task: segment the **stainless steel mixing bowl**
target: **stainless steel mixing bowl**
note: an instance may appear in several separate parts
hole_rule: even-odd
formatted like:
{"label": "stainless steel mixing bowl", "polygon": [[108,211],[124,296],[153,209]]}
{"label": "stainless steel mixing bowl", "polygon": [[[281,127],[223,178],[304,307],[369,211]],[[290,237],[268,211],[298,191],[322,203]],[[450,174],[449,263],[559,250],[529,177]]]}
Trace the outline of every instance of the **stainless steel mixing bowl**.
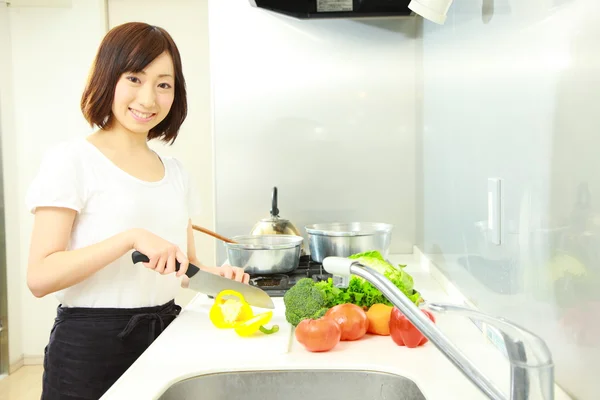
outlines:
{"label": "stainless steel mixing bowl", "polygon": [[350,223],[321,223],[309,225],[305,227],[306,231],[308,235],[309,247],[312,259],[317,262],[322,262],[325,257],[332,256],[347,257],[353,254],[369,251],[378,250],[384,257],[388,256],[393,226],[389,224],[383,223],[352,222]]}

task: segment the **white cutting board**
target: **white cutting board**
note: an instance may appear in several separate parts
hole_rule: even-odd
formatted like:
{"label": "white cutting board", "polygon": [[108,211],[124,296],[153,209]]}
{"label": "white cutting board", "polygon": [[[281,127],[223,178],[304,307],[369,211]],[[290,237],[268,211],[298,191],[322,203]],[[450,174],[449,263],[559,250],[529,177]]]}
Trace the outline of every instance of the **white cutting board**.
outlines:
{"label": "white cutting board", "polygon": [[[220,329],[215,327],[209,319],[209,312],[213,300],[196,297],[178,318],[179,324],[184,326],[184,335],[197,342],[194,346],[199,346],[205,351],[211,351],[211,343],[216,347],[223,349],[222,343],[227,343],[226,349],[229,354],[259,355],[270,354],[286,354],[289,350],[293,327],[285,320],[285,309],[282,298],[274,298],[275,307],[271,321],[265,326],[269,328],[274,324],[279,325],[279,331],[273,334],[268,335],[258,332],[252,337],[241,337],[232,329]],[[269,310],[254,307],[254,313],[261,313]],[[182,331],[181,326],[178,331]]]}

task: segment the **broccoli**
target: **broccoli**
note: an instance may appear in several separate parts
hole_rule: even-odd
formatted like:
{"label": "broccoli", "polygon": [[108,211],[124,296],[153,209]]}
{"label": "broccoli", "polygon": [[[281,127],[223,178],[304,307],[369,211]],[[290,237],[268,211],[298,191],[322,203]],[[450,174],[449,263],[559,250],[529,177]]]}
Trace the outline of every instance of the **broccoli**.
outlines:
{"label": "broccoli", "polygon": [[310,278],[304,278],[300,280],[284,294],[284,303],[286,308],[285,315],[288,322],[296,327],[303,319],[316,319],[322,317],[328,309],[325,294],[316,286],[314,281]]}

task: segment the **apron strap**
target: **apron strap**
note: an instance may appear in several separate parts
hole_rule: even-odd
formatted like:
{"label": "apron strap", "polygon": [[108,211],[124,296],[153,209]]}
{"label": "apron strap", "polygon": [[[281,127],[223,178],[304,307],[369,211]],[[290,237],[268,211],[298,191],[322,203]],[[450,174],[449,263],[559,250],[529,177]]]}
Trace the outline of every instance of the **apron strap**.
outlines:
{"label": "apron strap", "polygon": [[[157,312],[137,314],[132,317],[131,318],[124,329],[118,336],[121,340],[125,340],[142,321],[149,320],[150,324],[148,335],[148,342],[150,345],[165,328],[165,323],[162,317],[175,317],[179,314],[181,307],[177,305],[173,305],[167,309],[161,310]],[[157,333],[156,329],[157,321],[160,325],[160,329]]]}

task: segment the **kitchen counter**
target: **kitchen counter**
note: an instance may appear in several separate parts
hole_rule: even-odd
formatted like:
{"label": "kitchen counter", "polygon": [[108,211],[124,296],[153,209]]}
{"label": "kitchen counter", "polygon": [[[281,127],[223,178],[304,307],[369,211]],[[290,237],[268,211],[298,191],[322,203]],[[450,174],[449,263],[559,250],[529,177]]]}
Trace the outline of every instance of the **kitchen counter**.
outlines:
{"label": "kitchen counter", "polygon": [[[261,335],[250,338],[240,338],[232,330],[217,330],[208,319],[208,311],[212,302],[206,295],[198,294],[184,309],[180,315],[101,399],[156,399],[170,386],[180,380],[203,374],[228,371],[302,369],[351,369],[372,370],[402,375],[414,381],[428,400],[487,399],[482,393],[430,343],[414,349],[397,346],[389,336],[385,337],[368,335],[356,342],[340,342],[333,350],[323,353],[309,353],[295,339],[292,327],[285,321],[283,299],[274,297],[275,307],[272,323],[280,325],[280,331],[272,335]],[[507,394],[509,385],[509,365],[504,357],[481,333],[470,320],[460,316],[436,314],[436,321],[441,330],[489,377]],[[414,277],[415,287],[429,301],[450,302],[450,298],[426,270],[421,268],[412,255],[389,256],[392,263],[408,265],[406,270]],[[556,399],[569,399],[557,389]]]}

